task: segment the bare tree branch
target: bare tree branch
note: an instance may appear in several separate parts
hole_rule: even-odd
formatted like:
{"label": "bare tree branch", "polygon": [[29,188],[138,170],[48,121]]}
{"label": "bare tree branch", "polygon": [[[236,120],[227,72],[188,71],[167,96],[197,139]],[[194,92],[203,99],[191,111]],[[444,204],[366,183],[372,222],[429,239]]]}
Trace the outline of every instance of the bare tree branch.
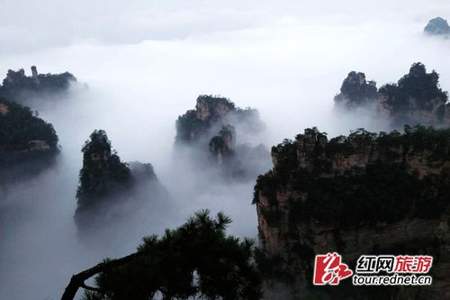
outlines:
{"label": "bare tree branch", "polygon": [[100,293],[102,293],[103,295],[104,291],[99,288],[89,286],[84,283],[81,286],[81,288],[92,291]]}
{"label": "bare tree branch", "polygon": [[79,288],[84,288],[89,290],[100,291],[99,289],[87,286],[85,283],[85,281],[95,275],[115,268],[126,264],[131,262],[145,254],[144,252],[137,252],[121,258],[112,260],[107,262],[102,262],[91,268],[85,270],[77,274],[73,275],[60,300],[73,300]]}

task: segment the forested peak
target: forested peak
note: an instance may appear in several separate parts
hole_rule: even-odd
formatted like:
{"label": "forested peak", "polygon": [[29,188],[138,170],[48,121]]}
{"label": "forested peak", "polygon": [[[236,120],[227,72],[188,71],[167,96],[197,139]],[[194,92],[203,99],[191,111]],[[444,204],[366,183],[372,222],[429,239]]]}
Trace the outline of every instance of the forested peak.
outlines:
{"label": "forested peak", "polygon": [[402,128],[405,124],[409,125],[442,126],[446,127],[450,126],[450,106],[448,105],[448,93],[442,90],[439,84],[439,74],[435,71],[428,72],[426,67],[422,62],[417,62],[410,67],[409,72],[400,78],[397,83],[387,84],[377,89],[375,81],[366,81],[365,73],[350,72],[348,76],[344,81],[341,88],[341,93],[335,97],[335,102],[338,106],[343,104],[348,111],[357,108],[370,108],[377,117],[387,118],[390,121],[392,128]]}
{"label": "forested peak", "polygon": [[17,150],[22,149],[36,150],[46,148],[56,150],[58,141],[58,138],[52,124],[48,123],[40,118],[38,116],[37,112],[34,112],[29,108],[13,102],[10,102],[0,98],[0,147]]}
{"label": "forested peak", "polygon": [[231,125],[235,127],[239,125],[246,130],[256,132],[260,131],[263,126],[257,111],[249,108],[241,109],[228,99],[224,97],[207,95],[200,95],[196,101],[196,105],[194,110],[189,110],[184,114],[178,117],[176,124],[177,133],[176,142],[181,143],[203,142],[207,143],[220,129],[223,125]]}
{"label": "forested peak", "polygon": [[328,140],[326,133],[320,131],[316,128],[305,129],[304,133],[298,135],[294,141],[287,139],[272,148],[273,171],[284,183],[288,180],[292,173],[301,170],[306,173],[313,173],[318,176],[330,176],[334,174],[340,174],[362,168],[380,161],[387,164],[406,164],[411,172],[417,172],[422,176],[427,173],[441,169],[450,158],[450,129],[435,129],[431,127],[419,126],[405,126],[403,134],[398,131],[374,133],[361,128],[353,131],[347,136],[339,136]]}
{"label": "forested peak", "polygon": [[32,178],[55,163],[57,154],[59,153],[58,141],[58,137],[52,124],[47,122],[39,117],[37,112],[33,111],[29,108],[13,102],[10,102],[0,98],[0,190],[14,182],[18,182],[28,178]]}
{"label": "forested peak", "polygon": [[[254,192],[254,201],[257,210],[259,237],[263,249],[271,258],[267,274],[270,278],[284,282],[291,277],[304,286],[293,289],[292,294],[304,295],[315,292],[308,284],[313,272],[314,255],[338,250],[350,262],[355,262],[359,256],[365,253],[381,254],[386,253],[401,254],[408,252],[426,253],[438,258],[446,255],[450,239],[447,230],[440,227],[447,219],[450,206],[448,194],[450,190],[450,129],[437,129],[421,126],[406,126],[403,133],[397,131],[373,133],[360,128],[346,136],[341,136],[327,140],[326,135],[315,128],[307,129],[294,140],[287,140],[272,149],[273,169],[258,177]],[[399,289],[383,289],[383,296],[373,297],[371,289],[342,294],[353,297],[340,297],[338,293],[332,295],[339,299],[384,299],[386,295],[405,295],[404,299],[442,299],[439,287],[435,297],[416,296],[424,290],[412,295]],[[329,299],[317,296],[313,299]],[[436,279],[443,283],[446,279]]]}
{"label": "forested peak", "polygon": [[416,62],[418,63],[414,63],[411,67],[408,75],[405,76],[409,76],[418,77],[418,78],[423,77],[427,74],[426,66],[422,63],[420,62]]}
{"label": "forested peak", "polygon": [[430,20],[424,29],[425,33],[433,35],[445,35],[450,34],[450,27],[446,19],[445,19],[441,17],[437,17]]}
{"label": "forested peak", "polygon": [[116,153],[111,150],[111,143],[104,130],[95,130],[90,136],[89,140],[86,141],[82,149],[83,155],[83,166],[80,172],[80,184],[78,188],[77,196],[80,206],[91,205],[96,201],[90,201],[91,198],[98,198],[106,196],[119,188],[122,188],[131,182],[131,175],[129,167],[125,163],[121,162],[120,158]]}
{"label": "forested peak", "polygon": [[[77,224],[80,229],[85,229],[91,226],[101,229],[103,222],[111,222],[110,215],[114,210],[117,218],[122,217],[126,215],[126,210],[117,207],[118,203],[138,209],[147,203],[147,197],[150,199],[156,199],[163,196],[163,188],[158,181],[152,165],[148,163],[143,163],[135,161],[129,163],[123,162],[117,153],[112,147],[112,144],[104,130],[99,129],[93,131],[88,139],[82,148],[83,158],[83,165],[79,174],[79,184],[76,197],[78,201],[78,205],[75,217]],[[148,189],[148,195],[137,191],[139,188]],[[92,219],[94,215],[97,220]]]}
{"label": "forested peak", "polygon": [[21,103],[29,102],[30,98],[43,96],[56,95],[65,92],[70,88],[71,84],[77,81],[76,77],[70,73],[66,72],[58,74],[39,74],[36,66],[31,66],[31,76],[27,76],[23,68],[18,70],[19,71],[8,70],[6,76],[3,81],[3,85],[0,85],[0,96],[8,98],[9,100]]}
{"label": "forested peak", "polygon": [[82,152],[83,152],[85,156],[95,154],[100,154],[103,156],[109,157],[111,154],[111,143],[105,131],[103,130],[95,130],[95,131],[91,133],[89,140],[86,141],[84,147],[83,145]]}
{"label": "forested peak", "polygon": [[448,100],[448,94],[440,88],[439,81],[439,74],[433,70],[432,72],[428,72],[424,64],[419,62],[412,65],[408,74],[404,75],[398,82],[397,84],[390,84],[383,86],[380,90],[380,92],[386,100],[385,102],[393,114],[404,113],[413,114],[421,110],[428,111],[435,111],[437,107],[445,105]]}
{"label": "forested peak", "polygon": [[[76,77],[70,73],[66,72],[58,74],[42,74],[38,73],[37,67],[32,65],[31,70],[31,76],[27,76],[24,69],[22,68],[16,71],[9,69],[3,82],[3,87],[6,88],[10,87],[25,88],[37,88],[43,85],[43,87],[49,88],[53,86],[55,88],[62,88],[71,81],[76,81]],[[41,83],[40,80],[45,80]]]}
{"label": "forested peak", "polygon": [[215,119],[221,118],[225,116],[229,112],[235,110],[235,106],[233,102],[226,98],[217,96],[204,95],[200,95],[196,101],[196,114],[198,118],[202,120]]}
{"label": "forested peak", "polygon": [[209,148],[210,152],[215,158],[216,162],[223,163],[223,159],[233,154],[236,146],[236,133],[235,128],[231,125],[224,125],[221,129],[218,134],[211,139],[209,143]]}
{"label": "forested peak", "polygon": [[367,81],[365,73],[352,71],[348,75],[343,82],[341,87],[340,92],[335,98],[336,103],[344,103],[347,107],[352,108],[372,103],[378,96],[377,89],[375,81]]}
{"label": "forested peak", "polygon": [[366,79],[366,75],[365,74],[361,72],[351,71],[346,78],[343,83],[341,87],[341,92],[345,94],[350,94],[352,91],[357,90],[361,90],[368,86],[376,86],[375,82],[371,81],[368,82]]}
{"label": "forested peak", "polygon": [[227,144],[234,145],[236,141],[236,131],[234,126],[230,125],[224,125],[219,132],[219,134],[218,135],[223,138],[226,142]]}
{"label": "forested peak", "polygon": [[439,86],[439,75],[434,70],[428,73],[425,65],[419,62],[412,64],[408,74],[404,75],[398,82],[398,87],[413,88],[414,86],[426,88],[426,87],[433,88],[442,92]]}

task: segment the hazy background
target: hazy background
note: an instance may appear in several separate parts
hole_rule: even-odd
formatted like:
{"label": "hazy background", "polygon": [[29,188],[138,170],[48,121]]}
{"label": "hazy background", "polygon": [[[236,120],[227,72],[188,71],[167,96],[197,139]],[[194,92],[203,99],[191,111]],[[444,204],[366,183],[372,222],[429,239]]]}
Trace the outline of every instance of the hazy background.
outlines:
{"label": "hazy background", "polygon": [[[53,123],[60,138],[62,152],[55,167],[35,178],[12,188],[11,192],[0,196],[2,208],[9,213],[0,223],[0,299],[16,300],[37,299],[58,299],[70,275],[94,264],[106,256],[120,256],[133,251],[144,234],[159,233],[166,227],[176,227],[198,208],[209,208],[213,211],[223,210],[235,220],[229,231],[242,236],[257,237],[255,208],[251,206],[253,182],[236,184],[208,184],[207,176],[191,173],[182,161],[173,161],[173,147],[176,117],[194,106],[198,94],[226,95],[240,107],[252,106],[260,111],[262,120],[267,124],[267,136],[263,142],[269,146],[295,136],[306,127],[316,126],[333,136],[360,127],[376,130],[385,128],[383,124],[364,115],[352,116],[334,116],[332,100],[350,70],[361,71],[380,85],[398,80],[414,62],[420,61],[441,74],[441,87],[450,91],[450,40],[425,37],[421,32],[429,19],[438,15],[450,20],[450,2],[446,0],[356,1],[241,1],[116,1],[0,0],[0,78],[5,76],[7,69],[25,68],[28,73],[30,65],[36,65],[41,73],[70,71],[82,82],[89,85],[89,90],[74,90],[70,99],[58,104],[41,107],[39,116]],[[119,245],[93,249],[78,242],[72,216],[76,208],[75,195],[81,163],[81,146],[95,128],[106,129],[114,147],[124,161],[151,162],[161,182],[166,186],[173,199],[174,211],[157,213],[159,218],[147,218],[145,222],[136,222],[112,239],[123,241]]]}

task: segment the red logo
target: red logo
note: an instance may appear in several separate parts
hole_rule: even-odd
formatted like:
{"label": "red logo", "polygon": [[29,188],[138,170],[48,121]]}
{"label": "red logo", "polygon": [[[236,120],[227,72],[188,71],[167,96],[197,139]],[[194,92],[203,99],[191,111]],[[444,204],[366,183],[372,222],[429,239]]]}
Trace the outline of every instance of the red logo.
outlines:
{"label": "red logo", "polygon": [[353,275],[353,270],[349,269],[348,265],[342,262],[342,258],[339,254],[335,253],[328,253],[324,255],[316,255],[315,260],[313,283],[315,285],[330,285],[334,286],[339,285],[340,281],[349,277]]}

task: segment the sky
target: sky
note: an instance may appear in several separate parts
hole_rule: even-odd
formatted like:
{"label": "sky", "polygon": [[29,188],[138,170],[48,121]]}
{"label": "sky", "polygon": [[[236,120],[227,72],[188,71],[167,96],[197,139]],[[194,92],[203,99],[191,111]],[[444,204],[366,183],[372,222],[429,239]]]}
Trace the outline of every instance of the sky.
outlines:
{"label": "sky", "polygon": [[[0,78],[10,69],[24,68],[29,73],[30,65],[36,65],[41,73],[72,72],[87,88],[75,88],[68,100],[58,104],[43,106],[38,110],[41,117],[53,123],[59,136],[62,150],[57,166],[29,181],[18,184],[9,195],[0,195],[1,202],[11,211],[0,231],[0,299],[58,299],[70,275],[94,264],[107,256],[121,256],[133,251],[143,235],[162,232],[165,227],[176,227],[197,209],[209,208],[214,212],[222,210],[233,218],[230,233],[256,238],[257,234],[255,207],[251,205],[254,182],[209,185],[204,175],[187,173],[183,163],[173,159],[176,117],[195,106],[195,100],[199,94],[221,95],[229,98],[239,106],[257,108],[267,126],[267,132],[261,141],[269,147],[301,132],[308,127],[317,126],[331,136],[348,133],[353,129],[363,127],[373,130],[385,130],[385,123],[365,115],[336,115],[333,110],[333,98],[338,92],[344,78],[351,70],[365,72],[368,79],[377,81],[378,86],[397,81],[414,62],[422,61],[429,70],[435,69],[441,76],[441,87],[450,91],[450,40],[423,36],[423,29],[429,19],[439,15],[450,20],[450,2],[446,0],[354,1],[295,1],[291,0],[227,1],[116,1],[0,0]],[[91,249],[78,242],[72,217],[76,206],[75,194],[81,161],[81,147],[92,131],[104,128],[123,161],[139,161],[152,163],[159,178],[171,194],[176,210],[163,218],[157,218],[129,228],[127,237],[114,237],[122,242],[118,245]]]}

